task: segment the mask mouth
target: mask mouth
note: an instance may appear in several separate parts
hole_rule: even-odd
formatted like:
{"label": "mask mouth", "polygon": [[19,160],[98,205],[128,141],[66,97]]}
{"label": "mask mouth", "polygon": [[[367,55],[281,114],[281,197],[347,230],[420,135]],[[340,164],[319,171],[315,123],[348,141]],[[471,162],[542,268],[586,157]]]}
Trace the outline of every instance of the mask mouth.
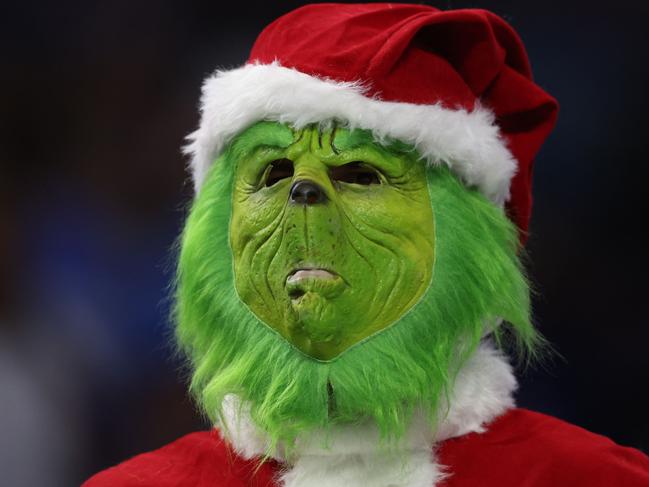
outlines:
{"label": "mask mouth", "polygon": [[345,286],[345,282],[340,275],[330,270],[324,268],[307,266],[295,269],[287,276],[285,286],[290,299],[295,303],[300,302],[305,295],[310,293],[314,293],[324,298],[333,298],[341,292]]}
{"label": "mask mouth", "polygon": [[320,268],[302,268],[294,270],[291,274],[289,274],[286,280],[287,284],[295,284],[301,281],[308,279],[322,279],[329,280],[334,279],[338,277],[338,275],[328,270]]}

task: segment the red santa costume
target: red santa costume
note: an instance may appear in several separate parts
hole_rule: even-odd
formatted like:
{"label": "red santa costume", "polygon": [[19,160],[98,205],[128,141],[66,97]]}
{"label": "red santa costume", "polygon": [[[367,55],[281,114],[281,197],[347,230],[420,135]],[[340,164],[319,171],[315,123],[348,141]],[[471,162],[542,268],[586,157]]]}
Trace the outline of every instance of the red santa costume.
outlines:
{"label": "red santa costume", "polygon": [[[276,20],[261,33],[244,67],[217,73],[204,84],[201,127],[191,138],[192,170],[198,190],[213,159],[232,137],[257,121],[267,119],[302,125],[335,119],[344,121],[348,127],[372,130],[378,138],[390,137],[413,145],[427,162],[447,164],[467,186],[476,187],[496,205],[505,206],[510,218],[518,225],[523,241],[530,216],[532,159],[555,123],[557,102],[533,82],[524,46],[512,28],[496,15],[482,10],[440,11],[428,6],[389,4],[347,5],[322,4],[303,7]],[[222,435],[218,430],[190,434],[154,452],[143,454],[90,478],[84,487],[122,486],[195,487],[274,486],[294,487],[373,486],[499,487],[548,486],[649,486],[649,460],[643,453],[548,416],[515,407],[512,395],[517,383],[507,359],[486,341],[462,369],[437,424],[432,426],[416,414],[397,456],[378,448],[379,432],[370,424],[336,428],[324,448],[317,433],[301,438],[290,462],[280,452],[264,460],[267,444],[263,431],[258,431],[235,396],[230,396]]]}
{"label": "red santa costume", "polygon": [[236,398],[232,402],[228,441],[224,440],[218,430],[190,434],[158,450],[140,455],[96,475],[85,483],[83,487],[191,487],[293,487],[374,486],[497,487],[572,487],[649,486],[649,459],[638,450],[619,446],[607,438],[549,416],[514,407],[512,396],[516,383],[510,367],[502,355],[485,344],[464,368],[456,382],[449,411],[434,436],[423,420],[416,418],[408,431],[404,455],[395,458],[376,450],[378,432],[372,427],[356,426],[337,430],[326,449],[317,440],[317,435],[299,446],[299,461],[289,464],[279,455],[260,463],[266,445],[262,433],[258,432],[246,416],[237,416]]}

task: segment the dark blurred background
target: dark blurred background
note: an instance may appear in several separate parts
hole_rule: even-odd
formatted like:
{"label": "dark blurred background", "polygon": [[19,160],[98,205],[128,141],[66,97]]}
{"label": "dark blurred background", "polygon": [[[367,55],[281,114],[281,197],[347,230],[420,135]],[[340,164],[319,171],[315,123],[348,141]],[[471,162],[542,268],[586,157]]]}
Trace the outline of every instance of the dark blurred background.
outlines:
{"label": "dark blurred background", "polygon": [[[77,485],[88,475],[137,453],[157,447],[195,429],[208,427],[194,411],[169,343],[168,284],[173,274],[173,249],[191,193],[179,148],[198,122],[197,103],[202,79],[217,67],[233,67],[243,63],[257,33],[274,18],[302,3],[295,3],[115,1],[107,2],[17,2],[1,7],[0,141],[0,470],[5,486]],[[560,355],[543,367],[522,374],[519,404],[551,414],[645,451],[649,450],[649,331],[646,314],[646,218],[648,111],[647,27],[649,3],[620,1],[603,9],[590,2],[523,2],[513,1],[439,1],[440,8],[480,7],[495,11],[514,25],[527,46],[537,82],[561,101],[558,126],[536,160],[534,220],[528,248],[530,273],[538,291],[535,302],[536,323]]]}

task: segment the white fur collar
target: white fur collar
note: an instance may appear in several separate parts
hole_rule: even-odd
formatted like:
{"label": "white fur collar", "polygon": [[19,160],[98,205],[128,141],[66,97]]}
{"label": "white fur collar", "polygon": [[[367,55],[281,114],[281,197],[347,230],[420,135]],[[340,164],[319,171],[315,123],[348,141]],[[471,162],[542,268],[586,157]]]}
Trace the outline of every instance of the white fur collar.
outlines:
{"label": "white fur collar", "polygon": [[[447,475],[436,460],[433,448],[435,443],[472,432],[484,432],[487,424],[514,405],[513,394],[517,383],[507,359],[489,342],[484,342],[459,373],[450,400],[450,408],[443,404],[440,410],[446,413],[435,430],[421,414],[416,414],[397,450],[379,450],[379,432],[375,425],[369,424],[335,428],[327,437],[326,446],[322,434],[314,433],[299,439],[294,458],[289,463],[280,452],[275,458],[288,464],[290,468],[281,475],[281,483],[285,487],[431,487]],[[247,459],[265,454],[267,443],[264,434],[255,427],[244,407],[240,409],[238,396],[228,395],[224,405],[224,433],[239,455]]]}

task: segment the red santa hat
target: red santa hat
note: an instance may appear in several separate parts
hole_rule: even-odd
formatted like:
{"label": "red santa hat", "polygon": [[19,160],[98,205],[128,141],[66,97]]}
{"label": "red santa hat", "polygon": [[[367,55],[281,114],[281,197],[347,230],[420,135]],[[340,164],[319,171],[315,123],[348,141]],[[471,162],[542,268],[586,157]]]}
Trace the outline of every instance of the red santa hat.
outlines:
{"label": "red santa hat", "polygon": [[520,38],[506,22],[491,12],[473,9],[442,11],[426,5],[376,4],[313,4],[295,10],[274,21],[259,35],[245,66],[227,71],[218,71],[204,82],[201,109],[202,115],[199,129],[189,136],[190,144],[185,148],[192,158],[190,163],[196,190],[200,189],[210,166],[233,137],[257,121],[272,120],[290,124],[298,128],[314,123],[333,121],[351,128],[370,129],[378,139],[396,139],[411,144],[428,164],[446,164],[468,187],[474,187],[495,204],[506,208],[524,240],[531,211],[531,179],[533,158],[554,125],[558,107],[556,101],[533,82],[528,59]]}

